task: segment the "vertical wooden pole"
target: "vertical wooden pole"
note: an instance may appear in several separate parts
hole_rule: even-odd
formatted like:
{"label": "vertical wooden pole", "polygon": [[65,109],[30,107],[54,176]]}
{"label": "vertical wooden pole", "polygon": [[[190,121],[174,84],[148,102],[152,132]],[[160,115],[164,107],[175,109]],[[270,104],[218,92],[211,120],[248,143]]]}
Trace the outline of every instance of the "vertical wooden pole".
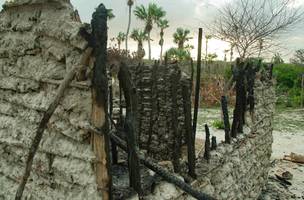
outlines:
{"label": "vertical wooden pole", "polygon": [[93,71],[92,86],[92,113],[91,120],[93,125],[103,132],[103,135],[97,135],[96,133],[92,133],[91,139],[92,147],[96,157],[96,162],[94,166],[95,171],[98,190],[101,192],[103,200],[111,200],[112,198],[111,191],[112,187],[110,159],[110,154],[109,145],[110,141],[108,132],[109,128],[107,108],[108,100],[108,82],[106,65],[107,51],[107,10],[101,3],[93,14],[93,18],[91,22],[92,28],[92,34],[94,41],[94,55],[96,59],[94,65]]}
{"label": "vertical wooden pole", "polygon": [[198,49],[197,64],[196,79],[195,96],[194,112],[193,123],[193,135],[194,139],[196,135],[197,123],[198,114],[199,104],[200,94],[201,70],[201,61],[202,43],[202,28],[199,28],[198,43]]}
{"label": "vertical wooden pole", "polygon": [[228,105],[227,98],[226,96],[222,96],[221,99],[221,104],[223,116],[224,123],[225,135],[225,143],[231,144],[229,143],[231,143],[230,126],[228,110]]}
{"label": "vertical wooden pole", "polygon": [[182,87],[183,104],[184,110],[185,123],[186,137],[187,146],[188,162],[189,175],[194,178],[196,178],[195,169],[195,138],[193,138],[192,130],[191,107],[191,92],[192,82],[190,86],[188,83],[189,82],[183,82]]}
{"label": "vertical wooden pole", "polygon": [[301,93],[301,105],[302,109],[304,106],[304,74],[302,74],[302,78],[301,85],[302,88]]}
{"label": "vertical wooden pole", "polygon": [[[109,78],[110,82],[109,87],[109,115],[112,120],[113,117],[113,93],[112,78],[112,74],[110,71]],[[117,146],[114,141],[111,140],[111,148],[112,162],[113,164],[117,164],[118,162],[118,155]],[[113,124],[111,123],[110,122],[110,126],[111,130],[113,128]]]}
{"label": "vertical wooden pole", "polygon": [[125,125],[124,127],[126,134],[128,153],[128,162],[129,170],[130,186],[133,187],[136,192],[140,195],[142,194],[141,185],[140,168],[139,159],[137,153],[139,148],[137,139],[138,129],[137,103],[138,105],[137,98],[136,90],[132,83],[131,77],[128,70],[126,65],[122,64],[120,67],[120,70],[118,74],[119,82],[123,91],[126,103],[126,112]]}
{"label": "vertical wooden pole", "polygon": [[205,131],[206,135],[205,146],[204,158],[209,161],[210,157],[210,147],[211,149],[210,144],[210,133],[209,128],[207,124],[205,124]]}
{"label": "vertical wooden pole", "polygon": [[216,137],[214,136],[212,136],[211,141],[211,150],[216,150],[217,148],[217,144]]}

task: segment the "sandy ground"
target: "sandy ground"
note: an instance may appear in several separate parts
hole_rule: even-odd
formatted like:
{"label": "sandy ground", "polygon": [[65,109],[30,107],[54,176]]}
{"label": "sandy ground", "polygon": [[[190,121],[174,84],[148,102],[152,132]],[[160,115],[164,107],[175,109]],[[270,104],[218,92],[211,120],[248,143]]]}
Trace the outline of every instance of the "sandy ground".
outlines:
{"label": "sandy ground", "polygon": [[[300,199],[304,199],[304,165],[282,160],[283,156],[291,153],[292,152],[304,155],[304,109],[289,109],[281,110],[277,110],[274,118],[273,145],[273,152],[271,160],[272,162],[272,168],[269,174],[269,180],[261,196],[260,200],[269,200],[273,199],[277,200]],[[221,118],[221,113],[220,108],[210,108],[206,109],[201,109],[199,115],[197,137],[204,140],[204,125],[207,123],[210,129],[211,134],[217,137],[218,143],[224,140],[224,131],[216,128],[212,126],[213,122]],[[291,186],[284,184],[277,179],[274,174],[283,172],[288,170],[294,177],[290,180]],[[230,116],[232,115],[232,111],[230,111]]]}

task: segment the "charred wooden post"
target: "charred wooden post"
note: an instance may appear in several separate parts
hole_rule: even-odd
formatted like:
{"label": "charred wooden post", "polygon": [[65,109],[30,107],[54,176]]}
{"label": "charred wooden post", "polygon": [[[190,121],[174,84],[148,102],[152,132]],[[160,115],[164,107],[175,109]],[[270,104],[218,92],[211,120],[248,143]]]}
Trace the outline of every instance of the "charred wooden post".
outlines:
{"label": "charred wooden post", "polygon": [[228,107],[228,103],[227,98],[226,96],[222,96],[221,99],[221,104],[223,116],[224,125],[225,135],[225,143],[231,144],[229,143],[231,143],[230,126],[229,118]]}
{"label": "charred wooden post", "polygon": [[[182,136],[181,133],[178,128],[178,109],[177,94],[178,84],[180,80],[181,74],[180,70],[175,70],[179,72],[171,74],[171,91],[172,115],[172,128],[174,136],[173,158],[173,160],[174,171],[179,173],[180,169],[180,165],[181,149]],[[178,66],[177,65],[173,66],[177,69],[178,69]]]}
{"label": "charred wooden post", "polygon": [[199,28],[198,45],[198,51],[197,62],[196,79],[195,96],[194,110],[193,125],[193,131],[194,139],[196,135],[197,123],[198,114],[199,104],[200,94],[201,70],[201,61],[202,43],[202,28]]}
{"label": "charred wooden post", "polygon": [[217,144],[216,137],[214,136],[212,136],[211,141],[211,150],[216,150],[217,148]]}
{"label": "charred wooden post", "polygon": [[[110,70],[109,77],[110,82],[109,85],[109,115],[112,119],[113,115],[113,91],[112,78],[112,74]],[[112,162],[113,164],[117,164],[118,162],[118,155],[117,146],[111,139],[111,148]],[[110,125],[111,130],[113,125],[111,122]]]}
{"label": "charred wooden post", "polygon": [[191,66],[191,75],[190,79],[191,83],[191,94],[192,96],[193,87],[194,73],[194,66],[192,58],[191,61],[190,66],[191,64],[190,68]]}
{"label": "charred wooden post", "polygon": [[245,115],[247,100],[246,96],[245,77],[244,72],[245,74],[244,67],[244,63],[239,62],[239,60],[237,60],[236,68],[234,70],[234,78],[236,82],[236,102],[233,115],[233,121],[231,131],[231,136],[235,138],[237,135],[237,133],[242,133],[243,131],[243,126],[245,122]]}
{"label": "charred wooden post", "polygon": [[246,73],[247,91],[247,103],[249,106],[249,110],[251,114],[253,113],[254,109],[254,91],[255,77],[256,71],[254,67],[250,64],[248,65],[247,66]]}
{"label": "charred wooden post", "polygon": [[182,85],[182,92],[184,112],[185,122],[186,137],[187,147],[188,166],[189,174],[192,178],[196,178],[195,169],[195,157],[196,159],[195,152],[195,138],[193,137],[192,128],[191,109],[191,90],[192,82],[191,85],[187,84],[187,82],[183,82]]}
{"label": "charred wooden post", "polygon": [[142,194],[141,186],[140,165],[137,153],[138,151],[138,139],[137,134],[138,134],[137,111],[137,103],[138,105],[137,98],[136,90],[132,83],[131,76],[125,64],[121,64],[120,69],[118,74],[119,82],[122,88],[124,94],[126,105],[126,115],[124,128],[126,133],[127,146],[128,150],[128,161],[129,171],[130,185],[138,194]]}
{"label": "charred wooden post", "polygon": [[205,124],[205,131],[206,135],[205,146],[204,158],[209,161],[210,157],[210,133],[209,128],[207,124]]}
{"label": "charred wooden post", "polygon": [[92,97],[93,101],[92,110],[92,116],[91,118],[93,125],[103,133],[102,135],[98,135],[93,132],[91,136],[91,141],[94,153],[95,153],[97,161],[94,167],[95,168],[97,185],[102,195],[102,199],[105,200],[112,199],[111,188],[112,188],[110,158],[110,153],[109,146],[110,140],[109,133],[108,112],[107,114],[108,106],[108,82],[106,65],[107,55],[107,10],[104,5],[100,4],[94,13],[91,23],[92,29],[92,34],[94,41],[94,49],[93,53],[96,59],[94,64],[92,82]]}
{"label": "charred wooden post", "polygon": [[151,85],[151,106],[150,117],[149,134],[147,144],[148,154],[149,156],[150,151],[150,147],[152,140],[153,130],[154,124],[157,119],[155,119],[155,112],[157,109],[157,92],[156,94],[157,86],[157,78],[159,65],[156,62],[153,66],[151,77],[152,84]]}

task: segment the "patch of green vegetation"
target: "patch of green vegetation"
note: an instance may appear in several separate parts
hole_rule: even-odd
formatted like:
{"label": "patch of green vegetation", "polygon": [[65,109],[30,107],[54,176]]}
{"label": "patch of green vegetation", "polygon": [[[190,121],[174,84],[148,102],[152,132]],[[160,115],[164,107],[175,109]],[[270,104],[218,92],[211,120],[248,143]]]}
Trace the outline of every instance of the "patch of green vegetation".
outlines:
{"label": "patch of green vegetation", "polygon": [[277,81],[276,91],[278,98],[278,104],[287,107],[297,107],[301,105],[301,101],[303,101],[301,98],[301,77],[304,73],[304,67],[299,65],[293,64],[286,64],[282,63],[282,64],[275,65],[273,73]]}
{"label": "patch of green vegetation", "polygon": [[218,129],[224,129],[225,127],[224,126],[224,122],[221,120],[215,120],[214,122],[213,120],[212,126]]}

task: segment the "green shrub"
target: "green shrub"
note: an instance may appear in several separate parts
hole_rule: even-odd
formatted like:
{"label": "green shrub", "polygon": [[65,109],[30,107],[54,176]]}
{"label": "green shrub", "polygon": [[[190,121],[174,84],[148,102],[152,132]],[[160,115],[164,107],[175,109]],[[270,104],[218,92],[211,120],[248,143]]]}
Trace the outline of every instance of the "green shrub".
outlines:
{"label": "green shrub", "polygon": [[224,129],[225,128],[224,123],[222,120],[215,120],[217,121],[213,121],[212,126],[218,129]]}
{"label": "green shrub", "polygon": [[273,73],[277,81],[276,92],[279,97],[278,99],[278,103],[284,105],[288,107],[295,107],[300,105],[301,103],[301,75],[304,74],[304,67],[299,65],[291,64],[277,64],[279,65],[275,65]]}

